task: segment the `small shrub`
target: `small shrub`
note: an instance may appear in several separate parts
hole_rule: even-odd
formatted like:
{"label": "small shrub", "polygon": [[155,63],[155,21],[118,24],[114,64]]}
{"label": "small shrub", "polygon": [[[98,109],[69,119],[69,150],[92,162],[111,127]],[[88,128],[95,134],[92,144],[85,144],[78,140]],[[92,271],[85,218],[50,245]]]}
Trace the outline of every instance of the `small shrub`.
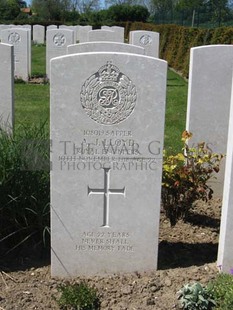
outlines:
{"label": "small shrub", "polygon": [[95,310],[100,309],[100,303],[98,295],[96,289],[93,288],[89,286],[86,283],[83,282],[79,283],[63,285],[59,286],[58,289],[61,293],[61,297],[57,301],[61,309],[87,310]]}
{"label": "small shrub", "polygon": [[193,136],[185,130],[182,135],[183,147],[183,153],[179,153],[175,155],[170,155],[164,154],[163,169],[162,194],[162,201],[166,216],[168,217],[172,226],[175,225],[179,218],[185,218],[188,212],[193,206],[194,202],[200,199],[207,201],[212,198],[213,191],[207,182],[213,175],[213,173],[219,171],[220,162],[223,156],[211,152],[206,146],[204,142],[197,145],[197,148],[190,148],[186,142]]}
{"label": "small shrub", "polygon": [[209,288],[204,287],[199,283],[195,283],[191,284],[188,284],[184,285],[182,289],[178,292],[178,298],[181,304],[183,310],[211,310],[216,304],[213,298],[211,291],[207,289]]}
{"label": "small shrub", "polygon": [[219,274],[215,280],[210,284],[210,288],[216,302],[216,310],[228,310],[233,309],[233,276],[229,274]]}

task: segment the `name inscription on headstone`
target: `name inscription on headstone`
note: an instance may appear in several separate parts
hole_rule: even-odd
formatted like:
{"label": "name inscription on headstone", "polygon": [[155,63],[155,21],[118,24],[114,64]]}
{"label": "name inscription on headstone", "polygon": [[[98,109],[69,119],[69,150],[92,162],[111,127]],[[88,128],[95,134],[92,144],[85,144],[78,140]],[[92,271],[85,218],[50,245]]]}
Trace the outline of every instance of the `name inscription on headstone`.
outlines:
{"label": "name inscription on headstone", "polygon": [[148,141],[147,145],[143,145],[133,137],[132,131],[124,130],[119,131],[107,130],[83,130],[83,140],[78,144],[75,142],[66,140],[59,142],[61,146],[61,153],[58,157],[58,161],[60,162],[60,169],[63,171],[69,171],[89,169],[99,170],[100,169],[109,168],[113,170],[129,170],[133,169],[138,170],[156,170],[157,159],[161,159],[161,142],[156,140]]}

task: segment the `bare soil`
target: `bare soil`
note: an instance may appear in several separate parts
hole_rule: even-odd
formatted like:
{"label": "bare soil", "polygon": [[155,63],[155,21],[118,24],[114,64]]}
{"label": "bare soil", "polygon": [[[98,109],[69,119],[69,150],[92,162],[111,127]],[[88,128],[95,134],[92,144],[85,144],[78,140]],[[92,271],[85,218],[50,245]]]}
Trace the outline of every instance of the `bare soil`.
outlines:
{"label": "bare soil", "polygon": [[[165,217],[162,212],[161,216],[160,233],[159,256],[158,270],[148,273],[137,273],[104,277],[82,278],[73,279],[72,282],[78,282],[85,279],[89,284],[95,286],[99,292],[101,303],[101,309],[116,310],[133,310],[154,309],[158,310],[179,309],[177,298],[177,292],[185,283],[198,281],[205,284],[215,278],[218,273],[218,269],[216,264],[220,219],[221,201],[216,199],[207,203],[199,202],[191,214],[186,222],[179,221],[175,227],[170,227],[169,221]],[[0,310],[14,310],[18,309],[22,310],[33,309],[59,309],[58,305],[55,299],[59,298],[60,294],[58,290],[58,285],[65,281],[57,279],[52,279],[50,275],[50,265],[44,261],[29,257],[23,258],[19,256],[12,260],[8,261],[0,259],[0,266],[1,270],[0,277]]]}

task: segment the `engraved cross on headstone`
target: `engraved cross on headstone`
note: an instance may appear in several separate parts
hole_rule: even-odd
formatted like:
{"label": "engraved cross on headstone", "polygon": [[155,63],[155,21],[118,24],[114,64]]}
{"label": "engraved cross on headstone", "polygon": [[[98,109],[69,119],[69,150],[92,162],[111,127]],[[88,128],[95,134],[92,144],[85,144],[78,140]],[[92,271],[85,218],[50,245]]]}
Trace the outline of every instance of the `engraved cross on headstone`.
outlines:
{"label": "engraved cross on headstone", "polygon": [[103,168],[104,170],[104,188],[101,189],[91,188],[88,186],[88,195],[95,194],[102,194],[104,195],[103,214],[103,227],[109,227],[109,199],[110,194],[120,194],[125,196],[125,187],[121,189],[111,189],[110,186],[110,168]]}

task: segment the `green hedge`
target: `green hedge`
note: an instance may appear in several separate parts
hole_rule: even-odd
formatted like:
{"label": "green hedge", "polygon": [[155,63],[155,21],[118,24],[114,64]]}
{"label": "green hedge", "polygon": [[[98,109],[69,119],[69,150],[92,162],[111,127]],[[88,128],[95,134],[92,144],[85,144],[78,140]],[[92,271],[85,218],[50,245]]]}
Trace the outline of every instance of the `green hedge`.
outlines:
{"label": "green hedge", "polygon": [[155,31],[160,33],[160,58],[165,59],[168,63],[170,67],[181,73],[184,77],[188,77],[189,63],[190,48],[198,46],[214,44],[233,44],[233,27],[225,27],[210,29],[191,28],[175,25],[158,25],[146,23],[141,23],[137,22],[133,23],[128,22],[121,25],[124,26],[126,31],[126,39],[128,39],[129,31],[138,30],[142,30]]}

